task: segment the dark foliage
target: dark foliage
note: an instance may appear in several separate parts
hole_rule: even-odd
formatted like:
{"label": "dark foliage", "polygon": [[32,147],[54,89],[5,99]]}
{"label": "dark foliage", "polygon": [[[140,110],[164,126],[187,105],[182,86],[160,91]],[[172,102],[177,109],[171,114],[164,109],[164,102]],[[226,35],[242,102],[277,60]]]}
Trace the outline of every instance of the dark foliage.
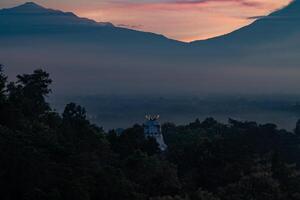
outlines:
{"label": "dark foliage", "polygon": [[46,101],[46,97],[52,91],[48,88],[52,82],[48,73],[38,69],[31,74],[18,75],[16,83],[8,83],[5,75],[0,71],[0,177],[1,199],[6,200],[32,200],[36,199],[51,200],[99,200],[141,200],[145,199],[160,200],[300,200],[300,178],[298,170],[300,162],[300,153],[299,122],[294,133],[283,130],[278,130],[276,126],[272,124],[259,125],[254,122],[241,122],[230,119],[228,124],[222,124],[211,118],[202,121],[198,120],[185,126],[179,126],[169,123],[163,125],[163,133],[169,148],[166,152],[160,152],[157,144],[154,139],[145,138],[142,126],[136,125],[126,130],[120,136],[114,131],[106,133],[100,128],[89,122],[85,109],[74,103],[68,104],[61,115],[53,111]]}

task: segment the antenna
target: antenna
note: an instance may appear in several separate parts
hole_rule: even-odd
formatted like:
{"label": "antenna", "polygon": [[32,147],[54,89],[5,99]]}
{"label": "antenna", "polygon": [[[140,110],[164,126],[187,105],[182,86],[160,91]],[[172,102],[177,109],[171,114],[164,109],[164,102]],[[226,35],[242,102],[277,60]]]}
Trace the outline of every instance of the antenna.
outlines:
{"label": "antenna", "polygon": [[145,118],[150,121],[154,121],[159,119],[160,117],[160,115],[145,115]]}

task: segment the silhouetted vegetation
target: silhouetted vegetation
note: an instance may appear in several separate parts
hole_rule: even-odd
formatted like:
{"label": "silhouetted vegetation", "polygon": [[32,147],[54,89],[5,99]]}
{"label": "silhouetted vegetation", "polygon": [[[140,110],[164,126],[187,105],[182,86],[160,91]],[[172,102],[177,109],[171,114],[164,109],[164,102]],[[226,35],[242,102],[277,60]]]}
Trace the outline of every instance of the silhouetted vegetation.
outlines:
{"label": "silhouetted vegetation", "polygon": [[170,123],[163,124],[162,130],[169,149],[161,153],[154,139],[145,139],[142,126],[136,125],[126,130],[120,135],[113,130],[107,133],[101,128],[89,122],[85,109],[74,103],[67,104],[62,114],[55,112],[46,101],[47,97],[51,92],[49,88],[51,81],[49,74],[41,70],[37,70],[30,74],[18,75],[16,82],[8,83],[5,75],[0,70],[0,177],[1,199],[6,200],[61,200],[65,199],[80,200],[142,200],[147,199],[158,200],[300,200],[300,177],[299,173],[300,155],[300,122],[298,122],[294,133],[279,129],[273,124],[260,125],[254,122],[241,122],[230,119],[228,124],[222,124],[211,118],[202,121],[198,120],[187,125],[180,126]]}

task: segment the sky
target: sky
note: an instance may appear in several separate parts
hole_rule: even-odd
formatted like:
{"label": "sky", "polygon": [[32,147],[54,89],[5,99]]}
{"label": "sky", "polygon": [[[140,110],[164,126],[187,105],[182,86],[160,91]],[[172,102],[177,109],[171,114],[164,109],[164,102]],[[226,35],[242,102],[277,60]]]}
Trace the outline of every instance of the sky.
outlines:
{"label": "sky", "polygon": [[[43,6],[73,12],[80,16],[89,18],[103,22],[111,22],[115,25],[133,29],[161,34],[173,39],[189,42],[190,41],[205,39],[225,34],[253,22],[255,18],[266,15],[287,5],[292,0],[36,0],[35,2]],[[0,0],[0,7],[12,7],[26,2],[19,0]]]}

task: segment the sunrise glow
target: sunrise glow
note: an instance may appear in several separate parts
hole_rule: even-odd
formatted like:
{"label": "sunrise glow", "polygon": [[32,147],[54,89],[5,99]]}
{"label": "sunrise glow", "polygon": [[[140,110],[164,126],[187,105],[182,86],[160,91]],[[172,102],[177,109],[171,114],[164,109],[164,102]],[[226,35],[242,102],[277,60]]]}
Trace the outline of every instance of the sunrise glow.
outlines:
{"label": "sunrise glow", "polygon": [[[183,41],[191,41],[204,39],[213,37],[227,33],[253,22],[253,17],[266,15],[275,10],[283,7],[291,2],[291,0],[200,0],[151,0],[147,1],[127,0],[118,1],[106,0],[101,1],[93,0],[84,1],[82,0],[71,1],[67,0],[63,1],[49,0],[37,0],[36,2],[44,6],[75,12],[79,16],[90,18],[99,21],[104,21],[111,22],[117,26],[138,30],[162,34],[170,38]],[[25,2],[23,1],[17,1],[5,0],[0,2],[1,7],[13,6]]]}

